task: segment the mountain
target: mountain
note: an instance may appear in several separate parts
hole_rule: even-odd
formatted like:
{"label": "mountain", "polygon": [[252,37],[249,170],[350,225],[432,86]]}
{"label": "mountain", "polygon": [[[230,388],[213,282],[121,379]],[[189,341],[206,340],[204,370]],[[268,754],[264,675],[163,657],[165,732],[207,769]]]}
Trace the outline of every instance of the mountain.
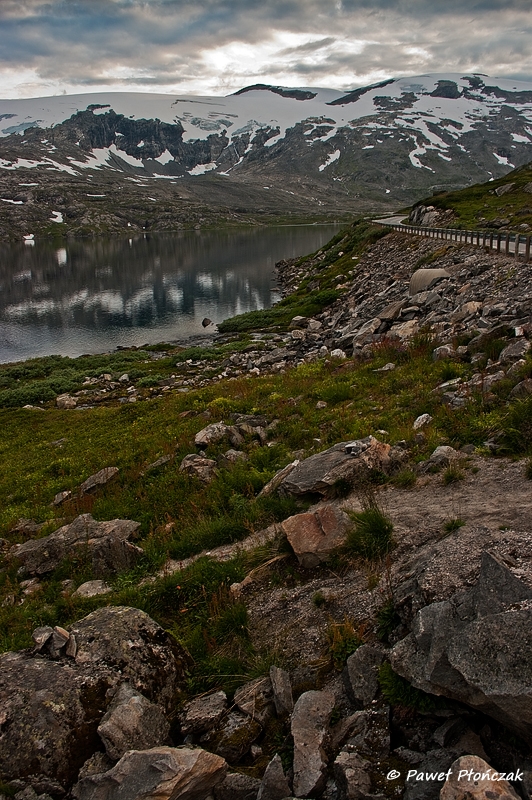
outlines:
{"label": "mountain", "polygon": [[532,84],[477,75],[445,74],[391,80],[347,92],[328,89],[286,88],[256,84],[227,97],[199,97],[130,93],[104,93],[17,100],[0,100],[0,238],[19,238],[23,235],[159,230],[231,222],[283,219],[323,219],[405,206],[438,190],[458,188],[504,176],[508,171],[532,161]]}

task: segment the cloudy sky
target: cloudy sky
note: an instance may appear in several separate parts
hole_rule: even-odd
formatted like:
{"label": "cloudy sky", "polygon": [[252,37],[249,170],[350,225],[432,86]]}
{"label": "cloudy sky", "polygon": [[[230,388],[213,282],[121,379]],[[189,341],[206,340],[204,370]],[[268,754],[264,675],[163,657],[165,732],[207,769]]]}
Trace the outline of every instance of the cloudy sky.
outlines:
{"label": "cloudy sky", "polygon": [[256,82],[292,86],[317,86],[348,89],[392,77],[437,72],[480,72],[496,77],[532,80],[532,23],[531,0],[325,0],[109,0],[0,0],[0,96],[8,98],[106,90],[204,94],[227,94]]}

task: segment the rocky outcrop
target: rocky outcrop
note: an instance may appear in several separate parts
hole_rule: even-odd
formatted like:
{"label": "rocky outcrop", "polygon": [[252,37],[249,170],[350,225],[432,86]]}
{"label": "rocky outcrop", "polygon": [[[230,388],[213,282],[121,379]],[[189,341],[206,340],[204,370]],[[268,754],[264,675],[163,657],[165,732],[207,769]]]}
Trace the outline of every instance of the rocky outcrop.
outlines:
{"label": "rocky outcrop", "polygon": [[413,621],[412,633],[396,644],[391,653],[392,668],[415,686],[430,693],[458,700],[497,719],[532,743],[532,638],[530,633],[532,616],[532,590],[513,575],[501,561],[484,551],[478,583],[468,591],[455,594],[450,600],[430,604],[419,611]]}
{"label": "rocky outcrop", "polygon": [[[128,608],[102,608],[72,626],[69,638],[78,645],[74,656],[58,651],[54,661],[37,653],[6,653],[0,657],[0,705],[1,709],[0,744],[0,774],[46,788],[54,794],[63,790],[72,783],[84,761],[102,746],[97,729],[104,721],[105,711],[114,709],[114,747],[120,749],[116,708],[125,700],[124,690],[117,696],[116,691],[126,678],[137,690],[164,709],[168,708],[184,678],[186,656],[175,640],[140,610]],[[160,730],[165,731],[161,710],[155,709],[143,698],[140,702],[145,719],[157,719]],[[149,735],[131,726],[128,735],[123,723],[122,745],[129,734],[130,741]],[[109,708],[114,695],[117,703]],[[132,692],[131,698],[140,696]]]}
{"label": "rocky outcrop", "polygon": [[91,564],[94,576],[100,578],[130,569],[135,565],[142,554],[142,550],[131,543],[129,539],[135,536],[141,524],[130,520],[115,520],[98,522],[89,514],[80,515],[71,523],[63,526],[49,536],[25,542],[12,547],[9,554],[25,573],[39,576],[52,572],[66,558],[87,557]]}
{"label": "rocky outcrop", "polygon": [[327,757],[325,751],[325,744],[330,717],[334,706],[334,696],[324,691],[308,691],[301,695],[294,708],[291,721],[291,730],[294,741],[293,782],[294,793],[296,797],[307,797],[321,791],[325,784],[325,771],[327,764]]}

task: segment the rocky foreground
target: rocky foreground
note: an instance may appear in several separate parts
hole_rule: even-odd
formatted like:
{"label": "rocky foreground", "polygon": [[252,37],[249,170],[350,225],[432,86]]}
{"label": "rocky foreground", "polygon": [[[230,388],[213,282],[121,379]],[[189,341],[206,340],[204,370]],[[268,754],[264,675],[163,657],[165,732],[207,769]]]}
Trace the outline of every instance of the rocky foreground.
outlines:
{"label": "rocky foreground", "polygon": [[[432,418],[427,413],[416,420],[409,440],[387,443],[385,431],[294,459],[261,490],[263,494],[312,500],[313,505],[241,543],[209,552],[211,559],[223,559],[266,543],[276,545],[274,560],[291,559],[296,580],[279,586],[267,569],[253,570],[229,591],[248,607],[251,638],[269,647],[272,665],[257,678],[243,682],[232,696],[218,689],[190,700],[185,684],[194,667],[184,647],[144,612],[125,606],[103,606],[66,628],[42,626],[33,631],[33,648],[0,655],[0,794],[23,800],[62,798],[81,800],[277,800],[294,797],[332,800],[532,798],[532,541],[530,483],[520,462],[488,456],[502,452],[503,436],[495,429],[481,452],[468,442],[458,449],[442,444],[421,462],[413,457],[430,430]],[[337,279],[345,294],[336,304],[312,318],[293,318],[290,332],[256,336],[257,348],[234,354],[207,375],[201,363],[192,361],[156,392],[190,389],[224,378],[281,372],[293,365],[325,358],[361,359],[393,343],[398,355],[411,339],[433,333],[433,359],[468,365],[466,372],[433,388],[451,416],[504,385],[511,400],[532,395],[529,354],[532,325],[532,294],[528,266],[478,249],[394,234],[383,238],[358,259]],[[90,559],[95,580],[75,590],[88,598],[109,591],[104,581],[136,564],[143,552],[134,542],[138,524],[130,520],[97,521],[84,513],[49,535],[12,546],[6,556],[30,592],[67,556],[82,547]],[[178,466],[208,486],[220,465],[212,449],[226,442],[225,465],[245,460],[244,443],[251,438],[265,446],[275,422],[257,413],[205,425]],[[339,562],[353,530],[353,514],[369,505],[382,505],[394,525],[393,545],[378,556]],[[288,292],[308,278],[316,289],[328,254],[321,252],[307,263],[281,263],[278,272]],[[80,496],[99,490],[117,474],[109,466],[79,487]],[[100,386],[90,386],[80,396],[59,399],[66,414],[79,403],[96,403]],[[124,380],[105,393],[107,402],[144,394]],[[409,469],[414,487],[388,484],[379,490],[370,480],[400,475]],[[160,574],[179,573],[188,564],[169,560]],[[323,655],[328,636],[333,659]],[[381,370],[392,373],[397,365],[391,361]]]}

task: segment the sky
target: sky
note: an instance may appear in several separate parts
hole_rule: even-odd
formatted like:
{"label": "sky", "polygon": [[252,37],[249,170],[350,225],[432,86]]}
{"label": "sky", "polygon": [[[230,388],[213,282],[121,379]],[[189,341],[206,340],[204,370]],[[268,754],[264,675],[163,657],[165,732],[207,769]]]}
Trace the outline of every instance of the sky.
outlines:
{"label": "sky", "polygon": [[351,89],[390,78],[439,72],[482,73],[492,76],[532,81],[532,0],[295,0],[91,0],[0,0],[0,97],[11,98],[106,91],[135,91],[177,94],[225,95],[256,83],[293,86]]}

